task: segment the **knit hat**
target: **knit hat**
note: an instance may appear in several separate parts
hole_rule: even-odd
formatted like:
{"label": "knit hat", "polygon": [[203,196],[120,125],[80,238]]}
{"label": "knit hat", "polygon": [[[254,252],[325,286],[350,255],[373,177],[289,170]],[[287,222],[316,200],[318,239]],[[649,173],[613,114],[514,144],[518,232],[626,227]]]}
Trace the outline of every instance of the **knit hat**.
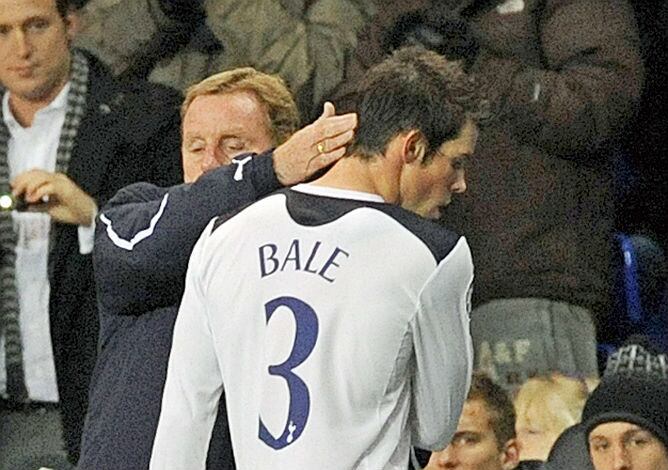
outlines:
{"label": "knit hat", "polygon": [[639,335],[631,335],[620,348],[608,357],[604,373],[604,376],[620,373],[631,373],[635,372],[648,374],[664,379],[668,379],[668,358],[666,354],[654,346],[646,337]]}
{"label": "knit hat", "polygon": [[619,421],[635,424],[651,432],[664,443],[668,450],[668,380],[652,375],[634,372],[635,373],[620,373],[604,377],[599,385],[590,396],[585,405],[582,418],[586,432],[587,437],[596,426],[605,423]]}

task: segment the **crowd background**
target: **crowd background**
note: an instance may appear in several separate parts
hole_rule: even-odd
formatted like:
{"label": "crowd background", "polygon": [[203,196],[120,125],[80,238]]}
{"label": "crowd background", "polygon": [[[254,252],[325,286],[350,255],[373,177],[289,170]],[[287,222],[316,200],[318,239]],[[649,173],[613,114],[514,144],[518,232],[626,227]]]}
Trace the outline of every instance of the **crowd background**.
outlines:
{"label": "crowd background", "polygon": [[[569,250],[557,247],[569,237],[602,240],[609,251],[601,250],[602,243],[574,241],[577,247],[572,251],[590,266],[571,267],[577,260],[549,262],[542,269],[571,269],[587,281],[565,281],[566,294],[558,281],[551,283],[552,298],[585,307],[594,317],[600,344],[599,369],[609,344],[619,345],[628,334],[641,330],[667,348],[660,311],[665,308],[668,190],[664,136],[666,125],[666,55],[668,2],[632,0],[633,18],[608,17],[607,31],[587,38],[586,32],[601,6],[619,8],[624,2],[591,2],[591,8],[560,8],[560,2],[527,2],[527,9],[548,14],[558,9],[554,27],[574,29],[568,31],[577,47],[593,46],[590,52],[574,59],[585,61],[580,72],[563,78],[564,86],[576,90],[559,105],[571,108],[580,98],[577,93],[588,93],[580,112],[593,115],[588,119],[564,115],[559,107],[547,111],[540,119],[567,119],[554,132],[556,149],[574,149],[583,164],[570,173],[559,170],[575,186],[609,185],[605,191],[587,187],[575,196],[586,201],[577,211],[596,205],[589,218],[567,220],[557,228],[570,233],[559,237],[536,239],[536,252],[569,259]],[[516,54],[535,69],[579,65],[558,63],[545,55],[570,52],[544,49],[542,59],[533,57],[536,44],[526,43],[526,58],[519,53],[518,45],[531,39],[489,33],[475,21],[496,7],[524,2],[483,1],[395,0],[380,3],[370,0],[264,0],[228,1],[86,0],[77,44],[99,56],[118,76],[131,81],[145,79],[181,90],[217,71],[245,65],[282,76],[293,91],[304,123],[316,117],[324,100],[333,98],[343,105],[357,77],[403,41],[433,42],[434,31],[447,39],[446,44],[432,44],[448,56],[470,62],[474,73],[488,79],[504,73],[501,62],[486,59],[491,54],[510,57]],[[476,198],[476,184],[486,185],[502,171],[520,185],[526,173],[544,171],[530,167],[531,158],[503,159],[507,164],[498,164],[473,183],[468,199]],[[498,261],[486,263],[492,249],[533,251],[519,236],[516,245],[480,244],[483,271],[499,271],[498,264],[537,262],[528,255],[525,259],[505,251]],[[478,281],[477,293],[487,300],[502,297],[550,297],[498,286],[503,269],[491,281]],[[471,238],[484,237],[460,220],[475,212],[475,201],[453,209],[447,221]],[[617,62],[621,69],[587,84],[577,84],[588,72],[585,67],[605,66],[605,60]],[[604,159],[610,176],[589,178],[586,160]],[[550,224],[539,217],[571,217],[550,209],[524,216],[538,224]],[[497,208],[507,219],[517,201],[506,195]],[[510,230],[496,229],[491,221],[485,228],[494,240],[508,237]],[[529,176],[524,184],[555,184],[558,191],[566,187],[547,178]],[[637,31],[618,29],[619,18],[637,22]],[[532,123],[505,120],[505,128],[521,126],[528,132]],[[635,271],[623,268],[630,249],[635,259]],[[510,106],[507,92],[504,101],[494,97],[491,104]],[[486,213],[468,222],[470,226],[494,215]],[[560,47],[568,38],[556,36],[552,47]],[[496,153],[503,152],[499,142],[488,146]],[[486,159],[487,146],[483,140],[478,148]],[[548,280],[540,272],[528,270],[532,276]],[[524,169],[509,171],[509,165],[524,165]],[[519,276],[511,276],[517,285],[526,280]],[[564,192],[563,205],[574,204]],[[591,225],[571,230],[567,224]],[[615,46],[605,51],[602,39]],[[521,229],[536,230],[520,220]],[[504,192],[501,185],[489,193]],[[614,93],[626,98],[610,100]],[[577,127],[596,126],[585,132]],[[561,150],[544,151],[558,156]],[[497,46],[484,41],[500,41]],[[636,273],[637,281],[627,279]]]}
{"label": "crowd background", "polygon": [[[575,452],[555,452],[566,434],[580,423],[587,398],[598,382],[596,375],[623,372],[652,372],[651,376],[665,378],[665,352],[668,348],[668,271],[665,255],[668,245],[668,171],[665,133],[668,128],[668,1],[620,0],[581,2],[514,0],[386,0],[77,0],[81,24],[74,45],[97,57],[125,87],[146,80],[184,92],[187,87],[219,71],[247,65],[283,77],[294,95],[304,124],[316,117],[325,100],[333,99],[343,111],[356,78],[395,47],[414,42],[434,48],[453,60],[462,60],[483,85],[489,85],[491,111],[506,113],[502,120],[493,121],[478,145],[485,158],[473,162],[471,192],[460,206],[455,204],[447,221],[481,244],[472,243],[476,265],[485,279],[485,257],[496,257],[486,240],[503,241],[519,227],[511,224],[516,201],[510,196],[498,214],[507,226],[474,233],[480,226],[466,226],[467,212],[478,196],[493,200],[505,191],[499,180],[511,179],[521,184],[510,189],[520,195],[556,191],[555,203],[571,204],[584,211],[601,203],[585,222],[569,212],[553,212],[531,219],[535,233],[558,219],[557,229],[575,233],[584,240],[579,253],[585,256],[582,271],[593,279],[592,284],[569,280],[551,296],[549,283],[541,282],[540,296],[517,291],[499,292],[493,280],[481,289],[493,292],[484,298],[474,299],[474,309],[505,298],[537,297],[570,304],[566,314],[591,316],[596,329],[596,373],[574,360],[560,368],[565,351],[577,357],[576,345],[559,352],[555,361],[504,371],[504,356],[530,356],[527,343],[495,324],[487,371],[515,400],[517,438],[525,452],[515,460],[548,460]],[[564,109],[583,108],[576,118],[558,109],[537,110],[519,98],[518,89],[544,82],[544,90],[528,89],[527,98],[565,85]],[[526,270],[532,276],[549,272],[570,256],[560,237],[539,240],[537,246],[557,261]],[[521,181],[530,171],[543,175],[551,170],[549,157],[563,163],[561,148],[575,149],[580,163],[567,162],[568,170],[558,183],[548,178]],[[492,11],[511,13],[527,8],[531,13],[531,24],[509,21],[508,28],[490,29],[486,19]],[[522,244],[511,244],[499,262],[522,267]],[[565,127],[547,137],[548,145],[533,140],[550,118]],[[538,165],[532,158],[514,159],[530,145],[550,155]],[[588,302],[568,293],[590,289],[605,300]],[[529,43],[520,33],[540,28],[544,43]],[[586,251],[594,238],[607,246],[598,256]],[[499,158],[489,175],[481,177],[482,166],[493,156]],[[76,390],[86,389],[89,370],[76,379]],[[567,59],[575,42],[581,48],[575,62],[559,62]],[[496,189],[482,196],[476,186]],[[591,202],[600,185],[609,187]],[[621,13],[605,16],[602,6]],[[562,71],[577,70],[560,82]],[[602,166],[588,164],[595,158],[605,162]],[[86,332],[95,338],[95,328],[87,325]],[[588,222],[602,230],[586,231]],[[603,24],[590,21],[597,16],[603,17]],[[557,338],[543,348],[557,347]],[[516,284],[527,284],[519,277],[511,280]],[[569,332],[577,339],[577,324]],[[510,77],[507,88],[498,85]],[[562,191],[570,186],[583,191]],[[644,353],[637,354],[639,342]]]}

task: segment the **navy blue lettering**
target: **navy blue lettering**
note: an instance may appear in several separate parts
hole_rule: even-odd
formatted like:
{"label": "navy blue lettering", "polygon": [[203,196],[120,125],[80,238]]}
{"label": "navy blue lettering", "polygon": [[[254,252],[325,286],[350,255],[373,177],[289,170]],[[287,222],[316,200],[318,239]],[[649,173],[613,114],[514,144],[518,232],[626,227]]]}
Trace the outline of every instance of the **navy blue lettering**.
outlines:
{"label": "navy blue lettering", "polygon": [[286,265],[289,261],[294,263],[294,270],[298,271],[301,269],[300,264],[299,244],[299,240],[294,239],[290,246],[287,254],[281,267],[281,271],[284,271]]}
{"label": "navy blue lettering", "polygon": [[318,317],[312,307],[299,299],[285,296],[273,299],[265,304],[265,312],[267,324],[277,308],[283,306],[289,308],[294,317],[296,326],[295,338],[292,350],[289,356],[283,363],[276,365],[269,365],[268,374],[285,379],[289,392],[288,416],[283,431],[278,437],[274,436],[259,418],[259,439],[275,450],[283,449],[297,440],[306,426],[310,412],[310,393],[306,383],[292,371],[307,359],[315,347],[319,329]]}
{"label": "navy blue lettering", "polygon": [[321,244],[322,243],[318,240],[315,244],[304,268],[304,271],[314,274],[318,273],[317,272],[317,268],[316,270],[311,270],[310,268],[313,261],[316,255]]}
{"label": "navy blue lettering", "polygon": [[[261,277],[264,277],[274,273],[278,267],[278,261],[275,257],[277,250],[277,246],[273,244],[267,244],[259,247],[260,265],[261,273]],[[273,265],[270,271],[267,271],[267,266],[266,262],[272,261]],[[265,257],[265,249],[270,249],[270,253]]]}
{"label": "navy blue lettering", "polygon": [[328,269],[332,266],[340,267],[340,265],[335,262],[336,258],[339,254],[343,254],[347,257],[349,257],[349,254],[343,250],[337,247],[322,268],[318,274],[324,279],[330,282],[334,282],[334,278],[328,278],[326,275]]}
{"label": "navy blue lettering", "polygon": [[[331,254],[321,253],[322,241],[315,241],[308,252],[303,240],[293,239],[286,251],[281,249],[277,244],[268,243],[258,248],[260,265],[260,273],[262,278],[269,276],[277,272],[290,271],[302,271],[317,275],[331,283],[335,282],[334,269],[340,267],[342,256],[349,257],[349,253],[338,247],[326,250]],[[304,258],[306,263],[301,263]],[[300,251],[304,248],[304,252]]]}

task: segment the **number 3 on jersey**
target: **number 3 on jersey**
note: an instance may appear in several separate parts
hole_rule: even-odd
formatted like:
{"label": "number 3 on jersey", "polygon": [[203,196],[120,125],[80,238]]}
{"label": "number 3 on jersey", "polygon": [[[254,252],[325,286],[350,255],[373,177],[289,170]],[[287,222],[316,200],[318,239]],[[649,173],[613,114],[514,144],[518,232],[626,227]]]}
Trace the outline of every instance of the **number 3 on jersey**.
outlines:
{"label": "number 3 on jersey", "polygon": [[292,313],[295,319],[296,329],[294,344],[289,356],[283,363],[276,365],[269,365],[268,370],[269,374],[282,377],[286,382],[289,390],[289,406],[288,417],[282,433],[278,438],[274,437],[259,418],[259,438],[270,447],[277,450],[284,448],[297,440],[305,428],[310,409],[310,397],[308,388],[301,378],[294,373],[293,369],[305,361],[314,349],[318,334],[318,319],[314,310],[306,303],[296,298],[290,297],[280,297],[265,303],[265,310],[267,325],[275,311],[280,307],[287,307]]}

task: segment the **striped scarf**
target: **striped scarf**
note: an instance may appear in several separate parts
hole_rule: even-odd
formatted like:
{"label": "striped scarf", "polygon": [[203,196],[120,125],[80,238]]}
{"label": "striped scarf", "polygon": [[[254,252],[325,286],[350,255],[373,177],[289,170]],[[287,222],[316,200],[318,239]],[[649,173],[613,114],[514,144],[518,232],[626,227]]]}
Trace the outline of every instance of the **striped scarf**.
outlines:
{"label": "striped scarf", "polygon": [[[11,212],[3,210],[0,214],[0,337],[4,335],[5,362],[7,377],[7,394],[10,401],[23,402],[28,400],[23,363],[21,334],[19,318],[19,305],[15,279],[15,270],[17,237],[13,224]],[[66,114],[60,137],[56,161],[56,172],[65,173],[67,169],[76,138],[78,129],[85,112],[88,87],[89,68],[87,59],[81,52],[74,50],[72,54],[71,72]],[[10,135],[4,121],[0,118],[0,193],[7,193],[11,190],[9,185],[8,146]]]}

